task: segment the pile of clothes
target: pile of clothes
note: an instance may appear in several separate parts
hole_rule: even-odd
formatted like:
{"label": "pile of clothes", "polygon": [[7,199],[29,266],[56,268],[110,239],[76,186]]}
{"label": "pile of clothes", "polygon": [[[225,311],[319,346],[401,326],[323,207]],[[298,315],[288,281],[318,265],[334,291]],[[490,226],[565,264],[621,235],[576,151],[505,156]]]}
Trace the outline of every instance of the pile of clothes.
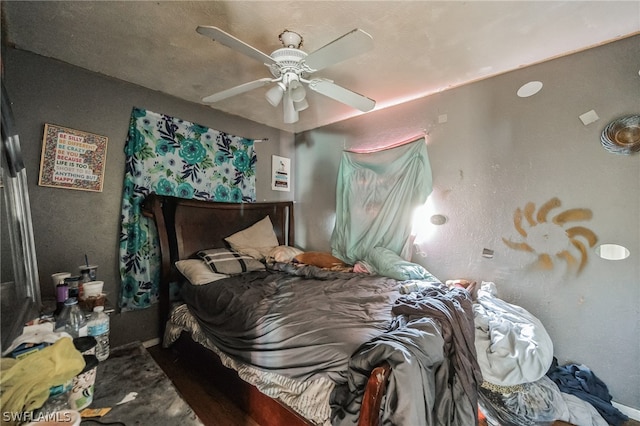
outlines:
{"label": "pile of clothes", "polygon": [[553,344],[542,323],[525,309],[508,303],[497,297],[495,283],[483,282],[478,290],[474,305],[475,343],[478,360],[483,377],[483,382],[479,390],[479,404],[490,425],[511,425],[520,426],[550,424],[558,420],[581,426],[619,426],[629,419],[611,404],[611,398],[605,384],[585,366],[575,364],[559,366],[553,355]]}
{"label": "pile of clothes", "polygon": [[547,373],[547,376],[552,379],[563,393],[570,394],[590,403],[602,416],[608,423],[615,426],[619,426],[628,420],[628,417],[612,406],[611,402],[612,398],[605,383],[596,376],[590,369],[583,365],[577,364],[569,364],[559,367],[555,358],[552,366]]}
{"label": "pile of clothes", "polygon": [[12,420],[3,419],[3,425],[6,420],[11,425],[20,413],[27,413],[42,407],[50,395],[50,391],[53,387],[67,382],[80,373],[85,366],[84,358],[74,345],[72,339],[67,335],[41,350],[19,359],[4,357],[0,359],[0,405],[7,418]]}

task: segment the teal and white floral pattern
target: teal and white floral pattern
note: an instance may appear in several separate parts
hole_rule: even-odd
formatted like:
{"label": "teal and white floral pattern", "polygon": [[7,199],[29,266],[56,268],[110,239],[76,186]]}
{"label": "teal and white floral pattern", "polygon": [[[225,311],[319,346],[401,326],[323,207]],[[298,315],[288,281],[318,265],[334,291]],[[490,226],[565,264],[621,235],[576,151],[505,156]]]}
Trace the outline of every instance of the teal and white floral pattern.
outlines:
{"label": "teal and white floral pattern", "polygon": [[223,202],[255,202],[255,169],[257,160],[252,140],[231,135],[176,118],[138,108],[133,108],[125,150],[126,164],[123,193],[120,242],[120,274],[121,278],[120,307],[122,311],[146,308],[157,301],[160,272],[159,246],[157,232],[152,220],[141,215],[141,203],[151,192],[183,198]]}

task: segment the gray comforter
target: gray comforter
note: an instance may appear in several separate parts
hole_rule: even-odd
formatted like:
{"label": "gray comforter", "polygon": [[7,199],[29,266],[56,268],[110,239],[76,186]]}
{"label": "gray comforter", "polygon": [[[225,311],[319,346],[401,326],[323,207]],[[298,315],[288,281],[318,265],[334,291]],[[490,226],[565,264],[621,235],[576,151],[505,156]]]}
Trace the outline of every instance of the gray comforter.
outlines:
{"label": "gray comforter", "polygon": [[221,350],[247,364],[297,379],[306,380],[318,374],[326,376],[338,383],[345,382],[349,358],[359,346],[389,329],[392,317],[390,307],[399,295],[397,281],[389,278],[359,274],[329,271],[310,266],[300,267],[277,263],[275,270],[246,273],[199,286],[186,284],[182,289],[182,295],[189,308],[211,340]]}
{"label": "gray comforter", "polygon": [[412,293],[397,300],[392,310],[395,317],[391,330],[364,344],[351,358],[348,385],[336,387],[333,425],[357,425],[357,414],[365,385],[371,369],[385,360],[392,366],[392,371],[387,388],[382,424],[414,426],[429,425],[455,425],[464,426],[477,424],[477,389],[483,379],[476,358],[471,298],[466,291],[458,289],[448,291],[443,287],[432,286],[416,293]]}
{"label": "gray comforter", "polygon": [[397,280],[383,277],[321,270],[317,268],[277,264],[274,270],[247,273],[199,286],[183,285],[182,294],[192,313],[218,348],[241,361],[259,368],[302,380],[321,375],[329,378],[336,383],[332,406],[335,424],[354,424],[367,377],[373,367],[386,360],[392,365],[393,371],[386,398],[384,419],[386,424],[415,426],[422,425],[474,425],[477,404],[475,392],[479,377],[473,342],[473,320],[470,301],[463,291],[447,292],[444,287],[435,287],[400,298]]}

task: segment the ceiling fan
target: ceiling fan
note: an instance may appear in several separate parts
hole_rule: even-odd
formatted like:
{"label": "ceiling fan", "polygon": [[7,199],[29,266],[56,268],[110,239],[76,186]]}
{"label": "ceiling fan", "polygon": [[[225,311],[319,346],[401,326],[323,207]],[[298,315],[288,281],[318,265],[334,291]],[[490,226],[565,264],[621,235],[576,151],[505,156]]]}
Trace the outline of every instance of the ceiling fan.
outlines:
{"label": "ceiling fan", "polygon": [[310,74],[369,50],[373,47],[373,38],[361,29],[354,29],[313,52],[308,54],[300,49],[302,38],[299,34],[288,30],[283,31],[279,37],[283,47],[274,51],[268,55],[216,27],[210,26],[197,26],[197,32],[265,64],[269,69],[272,76],[245,83],[203,98],[203,102],[212,103],[274,83],[276,84],[266,92],[266,100],[275,107],[283,101],[284,123],[294,123],[298,121],[298,113],[309,106],[306,97],[306,92],[303,83],[310,89],[330,98],[365,112],[372,110],[375,106],[375,101],[338,85],[329,79],[319,78],[309,79]]}

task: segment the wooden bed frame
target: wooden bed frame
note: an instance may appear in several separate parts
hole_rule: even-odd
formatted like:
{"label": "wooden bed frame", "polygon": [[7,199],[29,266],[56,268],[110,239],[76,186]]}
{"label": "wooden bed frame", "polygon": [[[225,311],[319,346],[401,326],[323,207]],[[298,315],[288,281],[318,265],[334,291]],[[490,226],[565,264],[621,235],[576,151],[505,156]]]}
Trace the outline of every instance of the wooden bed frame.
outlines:
{"label": "wooden bed frame", "polygon": [[[224,238],[249,226],[269,215],[280,245],[294,245],[294,227],[293,202],[235,203],[219,203],[184,199],[150,194],[143,203],[143,213],[154,220],[158,231],[161,253],[161,282],[159,292],[159,317],[160,336],[164,336],[164,328],[170,313],[169,283],[182,280],[174,265],[175,261],[192,257],[199,250],[207,248],[226,247]],[[185,353],[196,362],[207,362],[208,373],[225,394],[262,426],[299,425],[307,426],[311,424],[282,403],[263,394],[258,389],[239,378],[235,371],[223,366],[216,354],[183,335],[171,348]],[[372,371],[366,386],[358,426],[376,426],[379,421],[381,403],[391,369],[386,362]]]}

